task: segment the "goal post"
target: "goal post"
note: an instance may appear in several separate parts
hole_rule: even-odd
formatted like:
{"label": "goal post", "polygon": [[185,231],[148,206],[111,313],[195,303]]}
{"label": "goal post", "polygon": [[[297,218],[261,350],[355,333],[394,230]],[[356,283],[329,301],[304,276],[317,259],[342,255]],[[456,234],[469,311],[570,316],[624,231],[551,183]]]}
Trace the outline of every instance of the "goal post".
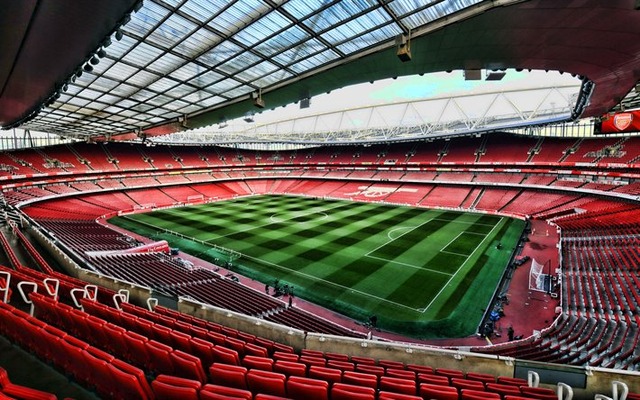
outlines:
{"label": "goal post", "polygon": [[529,289],[532,290],[544,292],[550,292],[551,286],[551,275],[545,273],[544,269],[547,263],[542,264],[533,259],[531,265],[530,273],[529,278]]}

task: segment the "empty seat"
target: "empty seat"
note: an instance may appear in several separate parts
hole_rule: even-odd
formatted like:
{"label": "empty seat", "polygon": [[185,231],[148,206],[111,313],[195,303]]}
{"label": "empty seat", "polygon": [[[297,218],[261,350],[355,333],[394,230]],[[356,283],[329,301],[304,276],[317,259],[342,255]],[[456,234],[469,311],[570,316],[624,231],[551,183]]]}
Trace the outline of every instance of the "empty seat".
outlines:
{"label": "empty seat", "polygon": [[174,375],[184,378],[196,380],[204,384],[207,379],[200,360],[198,357],[175,349],[170,355],[171,360],[174,368]]}
{"label": "empty seat", "polygon": [[254,400],[292,400],[286,397],[279,396],[267,394],[259,393],[254,398]]}
{"label": "empty seat", "polygon": [[228,349],[224,347],[217,345],[213,347],[212,352],[214,362],[232,365],[240,365],[240,359],[236,350]]}
{"label": "empty seat", "polygon": [[434,385],[449,386],[450,382],[448,377],[444,376],[435,375],[419,373],[417,379],[419,384],[420,383],[432,384]]}
{"label": "empty seat", "polygon": [[12,399],[12,398],[30,400],[55,400],[58,398],[53,394],[28,387],[12,383],[6,370],[0,367],[0,387],[1,391],[0,394],[4,394],[5,398]]}
{"label": "empty seat", "polygon": [[214,345],[206,340],[201,339],[197,337],[190,338],[190,345],[192,350],[192,354],[199,358],[203,367],[203,368],[207,368],[213,364],[214,360],[212,350]]}
{"label": "empty seat", "polygon": [[384,367],[374,365],[366,364],[356,364],[356,372],[366,373],[373,374],[379,377],[385,375],[385,371]]}
{"label": "empty seat", "polygon": [[411,370],[401,369],[391,368],[387,368],[385,372],[386,377],[387,376],[405,379],[416,380],[416,372]]}
{"label": "empty seat", "polygon": [[451,378],[451,385],[459,390],[460,393],[462,389],[469,389],[481,391],[484,391],[485,389],[484,383],[479,381],[470,380],[463,378]]}
{"label": "empty seat", "polygon": [[253,355],[257,356],[268,357],[269,356],[268,351],[266,348],[252,343],[246,343],[244,346],[244,353],[247,355]]}
{"label": "empty seat", "polygon": [[468,372],[466,376],[467,380],[479,381],[485,383],[495,383],[496,379],[494,375],[480,373]]}
{"label": "empty seat", "polygon": [[288,353],[277,351],[273,353],[272,358],[277,361],[278,360],[283,360],[295,362],[298,362],[299,358],[300,357],[296,354],[292,353]]}
{"label": "empty seat", "polygon": [[370,374],[361,373],[353,371],[344,371],[342,377],[342,383],[356,385],[364,387],[369,387],[378,390],[378,379],[376,375]]}
{"label": "empty seat", "polygon": [[258,356],[246,355],[242,360],[242,366],[243,366],[249,369],[257,369],[267,371],[273,371],[273,367],[274,361],[272,358]]}
{"label": "empty seat", "polygon": [[405,366],[403,362],[392,360],[380,359],[377,364],[385,368],[405,369]]}
{"label": "empty seat", "polygon": [[485,391],[496,393],[502,396],[509,395],[514,395],[516,396],[521,394],[519,386],[507,385],[509,384],[491,383],[487,383]]}
{"label": "empty seat", "polygon": [[155,395],[155,400],[173,400],[177,399],[186,400],[199,400],[199,395],[197,390],[193,388],[189,387],[177,386],[166,383],[156,380],[154,380],[151,384],[152,389]]}
{"label": "empty seat", "polygon": [[414,380],[405,379],[386,376],[382,376],[379,381],[379,389],[382,391],[386,391],[405,394],[410,395],[416,395],[416,384]]}
{"label": "empty seat", "polygon": [[464,378],[464,374],[462,371],[453,369],[437,368],[435,371],[436,375],[445,376],[449,378]]}
{"label": "empty seat", "polygon": [[241,366],[221,364],[222,363],[214,363],[209,369],[211,383],[219,385],[242,389],[248,389],[246,380],[247,368]]}
{"label": "empty seat", "polygon": [[520,387],[521,392],[524,396],[536,398],[540,400],[557,400],[557,394],[554,390],[546,388],[534,387],[524,386]]}
{"label": "empty seat", "polygon": [[501,398],[500,394],[487,392],[468,389],[463,389],[461,395],[460,400],[500,400]]}
{"label": "empty seat", "polygon": [[154,340],[150,340],[144,343],[146,349],[149,356],[149,362],[148,369],[155,374],[173,374],[174,368],[170,355],[173,350],[172,348],[162,343],[160,343]]}
{"label": "empty seat", "polygon": [[423,400],[423,398],[419,396],[414,395],[410,395],[399,393],[381,391],[378,395],[378,400]]}
{"label": "empty seat", "polygon": [[326,381],[296,376],[291,376],[286,382],[287,395],[292,398],[310,400],[328,400],[329,392],[329,383]]}
{"label": "empty seat", "polygon": [[458,400],[459,396],[458,392],[456,388],[450,386],[430,384],[426,383],[420,384],[419,393],[420,396],[425,399],[436,400]]}
{"label": "empty seat", "polygon": [[331,384],[341,382],[342,376],[342,371],[338,369],[319,366],[310,366],[308,372],[308,377],[311,378],[324,380]]}
{"label": "empty seat", "polygon": [[292,376],[296,376],[303,377],[307,376],[307,366],[302,363],[294,362],[283,360],[279,360],[274,363],[273,371],[285,374],[287,377]]}
{"label": "empty seat", "polygon": [[326,365],[326,361],[324,358],[311,356],[304,355],[300,355],[299,362],[305,364],[310,367],[311,366],[320,366],[325,367]]}
{"label": "empty seat", "polygon": [[253,396],[251,392],[247,390],[240,389],[223,386],[212,384],[206,384],[202,389],[199,394],[201,400],[222,400],[235,399],[252,400]]}
{"label": "empty seat", "polygon": [[331,400],[374,400],[376,396],[376,391],[372,388],[353,385],[341,383],[337,383],[332,386],[331,391]]}
{"label": "empty seat", "polygon": [[355,364],[351,362],[342,361],[336,360],[328,360],[326,366],[328,367],[340,369],[343,371],[355,371]]}
{"label": "empty seat", "polygon": [[507,377],[503,376],[499,376],[497,379],[497,383],[506,385],[519,386],[517,387],[523,386],[527,386],[529,382],[525,379],[521,378]]}
{"label": "empty seat", "polygon": [[285,397],[286,395],[285,382],[286,378],[284,374],[254,369],[247,373],[246,377],[249,390],[254,393],[262,393]]}

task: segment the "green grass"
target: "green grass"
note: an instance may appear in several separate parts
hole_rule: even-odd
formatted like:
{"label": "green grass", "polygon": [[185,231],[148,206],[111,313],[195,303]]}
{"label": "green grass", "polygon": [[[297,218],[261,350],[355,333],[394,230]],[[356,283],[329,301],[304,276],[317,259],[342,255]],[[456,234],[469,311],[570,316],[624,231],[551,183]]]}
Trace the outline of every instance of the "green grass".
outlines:
{"label": "green grass", "polygon": [[[111,222],[131,231],[156,239],[166,239],[172,246],[212,262],[229,260],[227,249],[243,254],[239,259],[232,259],[232,270],[271,285],[275,279],[294,286],[296,295],[364,322],[371,315],[378,315],[378,327],[419,338],[467,336],[474,333],[477,326],[524,227],[524,222],[497,216],[366,203],[299,197],[266,195],[114,218]],[[495,248],[498,242],[502,243],[502,249]]]}

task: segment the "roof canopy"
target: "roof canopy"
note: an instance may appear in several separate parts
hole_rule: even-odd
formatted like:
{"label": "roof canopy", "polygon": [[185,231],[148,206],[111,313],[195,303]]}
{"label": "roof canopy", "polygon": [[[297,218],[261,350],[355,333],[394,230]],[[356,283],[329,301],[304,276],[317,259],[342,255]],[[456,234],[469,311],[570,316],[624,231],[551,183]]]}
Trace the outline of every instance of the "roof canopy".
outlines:
{"label": "roof canopy", "polygon": [[[348,85],[391,77],[450,70],[501,69],[505,68],[557,70],[582,76],[596,84],[582,116],[599,116],[618,104],[640,78],[640,15],[633,0],[589,0],[562,2],[555,0],[445,0],[428,2],[404,0],[374,1],[304,0],[146,0],[138,11],[134,0],[96,0],[84,5],[72,0],[2,0],[2,46],[8,50],[0,65],[0,122],[4,128],[20,125],[25,128],[99,140],[106,137],[165,134],[209,125],[244,115],[262,101],[268,109]],[[403,63],[396,55],[398,45],[409,43],[412,60]],[[121,32],[115,32],[125,22]]]}

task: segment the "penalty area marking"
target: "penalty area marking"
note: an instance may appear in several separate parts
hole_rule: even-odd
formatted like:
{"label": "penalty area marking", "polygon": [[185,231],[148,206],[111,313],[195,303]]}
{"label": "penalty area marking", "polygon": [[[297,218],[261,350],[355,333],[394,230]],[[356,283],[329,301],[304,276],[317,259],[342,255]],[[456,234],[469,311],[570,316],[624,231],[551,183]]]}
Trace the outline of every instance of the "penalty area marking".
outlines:
{"label": "penalty area marking", "polygon": [[498,222],[485,237],[476,247],[473,252],[469,255],[447,282],[443,285],[441,289],[431,301],[431,302],[422,309],[424,314],[431,306],[435,301],[450,284],[453,279],[460,271],[466,264],[473,254],[480,248],[481,248],[486,239],[491,236],[493,232],[502,222],[504,218],[501,217]]}

